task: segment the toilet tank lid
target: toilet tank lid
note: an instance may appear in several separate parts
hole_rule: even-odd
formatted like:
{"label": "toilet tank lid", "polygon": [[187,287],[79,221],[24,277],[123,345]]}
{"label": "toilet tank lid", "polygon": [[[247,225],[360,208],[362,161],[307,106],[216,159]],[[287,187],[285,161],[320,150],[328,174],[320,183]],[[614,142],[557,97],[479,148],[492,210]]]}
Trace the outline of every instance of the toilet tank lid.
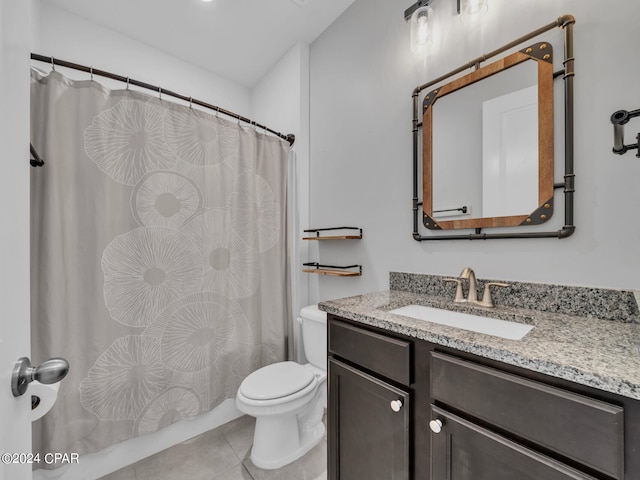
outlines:
{"label": "toilet tank lid", "polygon": [[307,306],[302,308],[300,314],[301,318],[307,319],[326,324],[327,316],[326,312],[319,310],[318,304]]}

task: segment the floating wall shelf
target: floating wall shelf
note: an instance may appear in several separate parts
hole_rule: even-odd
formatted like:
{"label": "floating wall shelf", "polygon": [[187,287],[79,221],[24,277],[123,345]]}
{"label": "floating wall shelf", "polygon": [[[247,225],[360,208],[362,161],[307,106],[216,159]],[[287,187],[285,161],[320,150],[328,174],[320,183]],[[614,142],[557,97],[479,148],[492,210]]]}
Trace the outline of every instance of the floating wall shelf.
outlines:
{"label": "floating wall shelf", "polygon": [[313,233],[316,235],[303,237],[303,240],[333,240],[356,239],[362,239],[362,228],[356,227],[332,227],[330,228],[312,229],[304,230],[304,233]]}
{"label": "floating wall shelf", "polygon": [[314,268],[303,269],[303,272],[310,273],[333,276],[362,276],[362,266],[360,265],[339,266],[327,265],[323,265],[316,262],[311,262],[309,263],[304,263],[303,266],[309,266]]}
{"label": "floating wall shelf", "polygon": [[[304,236],[302,240],[337,240],[362,239],[363,235],[363,228],[355,227],[330,227],[332,228],[309,229],[304,231],[305,234],[314,234],[309,236]],[[315,262],[311,262],[302,264],[306,267],[314,267],[303,269],[303,272],[308,273],[333,276],[362,276],[362,265],[337,266],[333,265],[325,265]]]}

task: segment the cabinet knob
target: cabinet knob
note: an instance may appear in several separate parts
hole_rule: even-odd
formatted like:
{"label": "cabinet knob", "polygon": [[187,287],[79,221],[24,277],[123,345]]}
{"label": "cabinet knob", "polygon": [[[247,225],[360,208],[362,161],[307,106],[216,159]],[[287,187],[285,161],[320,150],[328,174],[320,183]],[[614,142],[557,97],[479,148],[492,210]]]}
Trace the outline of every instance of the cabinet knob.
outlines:
{"label": "cabinet knob", "polygon": [[390,406],[393,411],[395,412],[399,412],[401,409],[403,405],[402,401],[399,398],[398,400],[394,400],[390,402]]}
{"label": "cabinet knob", "polygon": [[429,422],[429,426],[432,431],[433,432],[437,434],[441,432],[443,425],[442,421],[438,419],[434,419]]}

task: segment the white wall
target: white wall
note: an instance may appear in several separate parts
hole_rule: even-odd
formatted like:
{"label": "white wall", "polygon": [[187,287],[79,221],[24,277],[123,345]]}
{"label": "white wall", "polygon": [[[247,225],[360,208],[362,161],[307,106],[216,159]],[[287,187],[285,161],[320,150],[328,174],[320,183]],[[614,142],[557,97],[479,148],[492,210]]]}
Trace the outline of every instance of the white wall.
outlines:
{"label": "white wall", "polygon": [[252,90],[251,95],[251,103],[253,115],[258,122],[264,124],[278,126],[282,133],[292,133],[296,134],[295,150],[304,150],[301,146],[308,143],[308,91],[309,45],[304,42],[298,42],[275,64],[271,68]]}
{"label": "white wall", "polygon": [[[620,156],[612,154],[612,128],[608,118],[616,109],[640,109],[638,90],[640,64],[634,60],[634,49],[640,42],[640,30],[637,26],[640,4],[635,0],[600,1],[592,0],[492,0],[489,13],[481,25],[463,26],[455,12],[455,1],[440,1],[433,4],[439,26],[434,35],[434,44],[425,60],[414,56],[409,49],[409,26],[402,20],[405,4],[383,0],[358,0],[311,45],[311,225],[320,226],[351,224],[364,227],[364,239],[355,243],[339,242],[321,246],[320,257],[323,262],[351,262],[364,264],[362,278],[320,278],[318,288],[311,292],[312,300],[333,298],[388,288],[388,271],[404,271],[456,275],[466,266],[472,266],[480,277],[589,286],[640,289],[637,207],[640,203],[640,162],[633,152]],[[575,164],[576,180],[575,235],[563,240],[555,239],[415,242],[412,238],[412,175],[411,94],[414,88],[545,24],[566,13],[575,15]],[[640,129],[640,118],[628,124],[626,143],[635,143],[634,136]],[[563,210],[556,209],[553,221],[562,223]],[[563,164],[562,154],[555,161]]]}
{"label": "white wall", "polygon": [[[110,30],[64,10],[55,7],[42,0],[32,0],[33,17],[31,34],[32,42],[32,52],[96,68],[129,77],[192,97],[251,118],[250,91],[235,83],[117,32]],[[115,89],[125,88],[123,83],[96,77],[97,81]],[[81,72],[59,69],[71,78],[86,79],[88,74]],[[42,62],[33,62],[35,67],[48,71],[50,67]],[[144,89],[145,93],[154,93]]]}

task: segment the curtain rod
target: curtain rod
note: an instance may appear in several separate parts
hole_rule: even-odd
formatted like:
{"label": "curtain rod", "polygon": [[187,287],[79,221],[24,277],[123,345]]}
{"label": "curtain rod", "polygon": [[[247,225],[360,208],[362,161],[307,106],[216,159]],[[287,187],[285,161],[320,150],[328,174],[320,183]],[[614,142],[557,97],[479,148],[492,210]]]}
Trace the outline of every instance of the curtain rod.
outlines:
{"label": "curtain rod", "polygon": [[31,59],[33,60],[47,63],[77,70],[123,82],[132,85],[154,91],[162,95],[166,95],[194,104],[210,109],[251,125],[269,132],[289,142],[290,146],[294,145],[295,139],[295,134],[283,134],[255,122],[248,118],[208,103],[156,86],[137,80],[102,70],[58,59],[57,58],[44,56],[39,54],[31,53]]}

